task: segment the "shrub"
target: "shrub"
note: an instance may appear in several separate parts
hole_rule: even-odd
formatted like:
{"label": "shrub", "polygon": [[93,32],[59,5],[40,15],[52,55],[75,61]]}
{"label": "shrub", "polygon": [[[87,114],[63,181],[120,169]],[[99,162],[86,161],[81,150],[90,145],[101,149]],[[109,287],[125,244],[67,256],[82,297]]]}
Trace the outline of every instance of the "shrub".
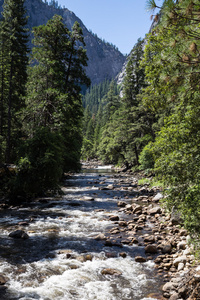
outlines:
{"label": "shrub", "polygon": [[142,170],[147,170],[147,171],[152,169],[154,168],[154,164],[153,149],[153,144],[154,143],[150,142],[145,146],[140,154],[139,158],[140,168]]}

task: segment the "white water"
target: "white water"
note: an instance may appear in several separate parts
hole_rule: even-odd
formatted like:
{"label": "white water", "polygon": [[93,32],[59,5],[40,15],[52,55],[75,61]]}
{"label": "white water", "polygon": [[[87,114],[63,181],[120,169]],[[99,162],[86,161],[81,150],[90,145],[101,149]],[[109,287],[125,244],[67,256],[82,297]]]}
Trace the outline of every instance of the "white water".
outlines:
{"label": "white water", "polygon": [[[117,213],[116,201],[112,197],[108,199],[108,194],[101,194],[96,186],[91,189],[87,189],[87,177],[91,179],[91,173],[84,176],[78,176],[67,182],[73,184],[75,181],[76,187],[64,187],[66,195],[61,199],[52,199],[48,203],[54,203],[53,207],[45,207],[35,210],[35,208],[21,209],[11,216],[8,216],[1,220],[3,224],[7,224],[12,227],[2,227],[1,238],[7,240],[6,248],[11,246],[15,260],[10,258],[6,259],[0,258],[0,273],[8,278],[7,287],[7,293],[4,299],[18,299],[29,300],[33,299],[48,300],[68,300],[72,299],[83,300],[126,300],[130,299],[139,300],[154,299],[146,296],[152,292],[155,292],[156,278],[153,278],[154,271],[153,270],[154,265],[152,261],[142,264],[134,262],[134,258],[131,254],[138,250],[138,246],[123,246],[123,248],[113,247],[105,247],[101,241],[97,241],[93,238],[100,233],[104,233],[109,226],[114,224],[106,217],[112,213]],[[7,237],[11,229],[18,229],[14,225],[23,220],[20,216],[20,212],[34,214],[34,221],[25,229],[31,237],[27,240],[17,241]],[[101,271],[106,268],[111,268],[120,271],[122,274],[118,276],[112,275],[102,275]],[[80,200],[81,197],[91,195],[91,193],[99,192],[95,197],[95,201],[86,201]],[[92,254],[92,260],[80,262],[79,257],[86,254]],[[123,258],[118,254],[123,251],[128,253],[127,258]],[[114,252],[116,257],[107,258],[106,253]],[[68,257],[62,253],[62,249],[69,250]],[[80,206],[71,206],[71,201]],[[108,211],[101,210],[103,204]],[[17,248],[20,244],[20,250]],[[19,261],[16,257],[20,257]]]}

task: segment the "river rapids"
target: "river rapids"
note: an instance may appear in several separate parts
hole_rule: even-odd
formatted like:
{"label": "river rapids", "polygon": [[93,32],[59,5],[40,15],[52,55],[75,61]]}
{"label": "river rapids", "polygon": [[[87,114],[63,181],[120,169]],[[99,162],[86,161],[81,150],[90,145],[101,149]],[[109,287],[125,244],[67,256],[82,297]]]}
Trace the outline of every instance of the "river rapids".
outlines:
{"label": "river rapids", "polygon": [[[108,233],[116,224],[108,218],[114,214],[120,217],[122,213],[118,210],[117,202],[125,198],[127,191],[123,186],[122,180],[121,189],[111,190],[104,189],[104,187],[118,183],[118,177],[111,170],[97,169],[71,176],[66,180],[63,189],[64,195],[60,197],[37,199],[23,206],[13,207],[0,211],[0,272],[7,280],[6,284],[0,288],[0,300],[31,300],[35,299],[44,300],[131,300],[161,299],[160,289],[162,284],[161,280],[156,274],[153,259],[143,263],[135,262],[135,255],[145,255],[144,247],[134,244],[132,246],[116,244],[112,246],[106,244],[104,240],[97,237]],[[23,229],[29,235],[29,239],[16,239],[9,237],[9,233],[17,229]],[[114,275],[102,270],[115,270]],[[126,196],[127,203],[132,200]]]}

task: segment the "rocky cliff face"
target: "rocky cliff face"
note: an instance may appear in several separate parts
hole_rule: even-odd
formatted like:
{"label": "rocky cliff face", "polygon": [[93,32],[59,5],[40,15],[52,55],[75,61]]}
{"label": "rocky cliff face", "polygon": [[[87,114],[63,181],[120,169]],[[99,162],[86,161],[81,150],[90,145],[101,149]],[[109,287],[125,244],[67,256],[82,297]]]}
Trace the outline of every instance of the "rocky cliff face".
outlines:
{"label": "rocky cliff face", "polygon": [[[120,71],[122,67],[125,60],[124,55],[111,45],[104,42],[95,35],[94,35],[87,29],[79,18],[72,12],[67,9],[55,8],[46,4],[40,0],[26,0],[25,2],[27,9],[27,13],[29,17],[28,26],[30,28],[44,24],[51,18],[56,14],[58,14],[62,16],[66,25],[70,30],[76,20],[82,27],[87,50],[88,61],[87,74],[90,78],[93,84],[101,82],[105,79],[111,79],[115,77]],[[2,11],[3,0],[0,0],[0,11]]]}

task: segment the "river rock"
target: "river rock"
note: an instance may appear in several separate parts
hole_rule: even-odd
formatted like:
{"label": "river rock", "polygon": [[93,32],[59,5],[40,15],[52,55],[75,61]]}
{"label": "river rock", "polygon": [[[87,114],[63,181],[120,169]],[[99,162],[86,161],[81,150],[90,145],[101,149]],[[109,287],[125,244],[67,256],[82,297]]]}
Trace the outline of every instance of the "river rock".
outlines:
{"label": "river rock", "polygon": [[150,243],[154,243],[155,241],[155,237],[151,235],[149,236],[145,236],[144,238],[144,242]]}
{"label": "river rock", "polygon": [[175,289],[174,283],[172,282],[168,282],[165,284],[164,285],[162,288],[162,291],[165,292],[169,292]]}
{"label": "river rock", "polygon": [[157,193],[152,199],[152,201],[157,202],[158,202],[163,198],[163,194],[161,193]]}
{"label": "river rock", "polygon": [[126,221],[121,221],[117,224],[122,227],[126,227],[128,225]]}
{"label": "river rock", "polygon": [[146,258],[145,258],[141,256],[136,256],[135,259],[136,262],[138,262],[142,263],[147,261]]}
{"label": "river rock", "polygon": [[157,252],[157,246],[155,245],[147,245],[145,248],[145,252],[147,253],[156,254]]}
{"label": "river rock", "polygon": [[112,190],[114,189],[114,186],[111,184],[110,183],[107,187],[107,189]]}
{"label": "river rock", "polygon": [[133,209],[132,205],[131,204],[127,204],[125,207],[126,210],[128,211],[132,211]]}
{"label": "river rock", "polygon": [[177,244],[177,249],[180,250],[185,250],[187,245],[187,242],[186,241],[182,241]]}
{"label": "river rock", "polygon": [[28,239],[29,237],[29,236],[25,231],[21,230],[17,230],[12,232],[9,234],[9,237],[14,238],[24,239]]}
{"label": "river rock", "polygon": [[142,212],[142,206],[140,205],[133,205],[132,208],[134,214],[138,214]]}
{"label": "river rock", "polygon": [[128,204],[126,202],[122,201],[118,201],[117,205],[120,207],[124,207]]}
{"label": "river rock", "polygon": [[118,216],[112,215],[114,216],[110,216],[109,220],[112,221],[118,221],[119,220],[119,216]]}
{"label": "river rock", "polygon": [[7,279],[2,275],[0,275],[0,285],[5,285],[7,281]]}
{"label": "river rock", "polygon": [[186,256],[181,256],[177,258],[176,258],[173,263],[175,267],[178,267],[179,263],[183,263],[185,266],[186,262]]}
{"label": "river rock", "polygon": [[119,253],[119,257],[120,256],[124,258],[128,257],[127,256],[126,252],[123,252]]}
{"label": "river rock", "polygon": [[106,252],[105,255],[107,258],[116,258],[117,256],[118,255],[114,252]]}
{"label": "river rock", "polygon": [[161,214],[162,212],[161,208],[159,206],[155,206],[155,207],[149,209],[148,212],[150,215]]}
{"label": "river rock", "polygon": [[163,242],[159,247],[161,250],[163,254],[166,254],[169,253],[167,254],[171,253],[172,249],[172,247],[171,243],[167,242]]}
{"label": "river rock", "polygon": [[178,300],[179,299],[180,300],[179,294],[175,292],[170,296],[169,300]]}
{"label": "river rock", "polygon": [[110,268],[105,268],[107,269],[103,269],[101,272],[102,275],[113,275],[117,276],[122,275],[122,272],[118,270]]}
{"label": "river rock", "polygon": [[95,237],[93,238],[96,240],[105,240],[106,238],[106,236],[102,233],[99,234]]}
{"label": "river rock", "polygon": [[180,271],[184,269],[185,265],[183,262],[180,262],[178,265],[178,266],[177,270]]}

